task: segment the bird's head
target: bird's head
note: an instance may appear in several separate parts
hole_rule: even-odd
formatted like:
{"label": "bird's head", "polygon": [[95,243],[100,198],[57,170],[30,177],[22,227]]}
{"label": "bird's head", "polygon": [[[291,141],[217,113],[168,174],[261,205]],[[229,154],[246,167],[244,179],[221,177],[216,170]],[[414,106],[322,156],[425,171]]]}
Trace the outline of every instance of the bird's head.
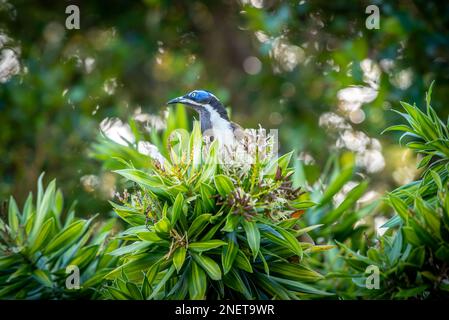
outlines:
{"label": "bird's head", "polygon": [[200,115],[206,113],[210,112],[210,108],[217,112],[223,119],[228,119],[227,113],[224,107],[216,96],[210,92],[205,90],[194,90],[182,96],[173,99],[167,102],[167,104],[174,104],[178,103],[186,105],[197,111]]}
{"label": "bird's head", "polygon": [[205,90],[195,90],[185,95],[175,98],[167,102],[167,104],[175,104],[180,103],[188,106],[195,110],[200,115],[201,131],[203,133],[210,129],[217,130],[231,130],[232,124],[229,119],[225,108],[215,95]]}
{"label": "bird's head", "polygon": [[174,104],[178,103],[183,104],[189,106],[198,111],[198,108],[204,107],[206,105],[210,105],[220,101],[211,93],[205,90],[195,90],[191,92],[179,97],[173,99],[167,102],[167,104]]}

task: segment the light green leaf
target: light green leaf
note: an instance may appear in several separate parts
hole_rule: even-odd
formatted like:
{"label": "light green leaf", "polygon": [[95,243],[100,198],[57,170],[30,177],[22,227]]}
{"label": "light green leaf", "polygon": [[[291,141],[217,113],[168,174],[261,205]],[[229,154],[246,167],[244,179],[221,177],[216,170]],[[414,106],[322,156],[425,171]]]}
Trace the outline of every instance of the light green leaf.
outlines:
{"label": "light green leaf", "polygon": [[109,255],[116,256],[120,256],[131,253],[137,252],[141,250],[150,246],[151,244],[150,242],[142,241],[138,241],[129,245],[123,246],[120,247],[113,251],[108,253]]}
{"label": "light green leaf", "polygon": [[228,240],[227,245],[223,247],[222,252],[222,259],[223,273],[226,274],[230,271],[239,251],[239,249],[238,245],[235,240],[234,237],[230,236]]}
{"label": "light green leaf", "polygon": [[188,245],[189,250],[192,250],[196,252],[201,252],[210,250],[222,246],[227,245],[227,243],[221,240],[207,240],[209,241],[195,242],[189,243],[189,247]]}
{"label": "light green leaf", "polygon": [[225,197],[235,189],[234,185],[232,181],[228,176],[222,175],[216,175],[214,178],[214,182],[217,190],[221,196]]}
{"label": "light green leaf", "polygon": [[36,214],[35,220],[30,237],[30,242],[34,242],[36,236],[38,232],[41,228],[44,221],[48,213],[53,207],[53,203],[55,195],[55,190],[56,184],[55,180],[51,181],[42,197],[40,204],[37,209]]}
{"label": "light green leaf", "polygon": [[344,185],[350,180],[352,176],[354,171],[354,167],[353,166],[349,166],[341,171],[338,176],[335,177],[329,185],[325,191],[320,201],[320,205],[324,205],[325,204],[330,200],[331,200],[334,195],[341,190]]}
{"label": "light green leaf", "polygon": [[53,282],[48,271],[46,271],[39,269],[37,269],[33,271],[33,277],[39,282],[43,285],[47,287],[51,287],[53,286]]}
{"label": "light green leaf", "polygon": [[158,282],[149,298],[150,300],[154,298],[165,285],[167,281],[171,278],[176,269],[174,265],[172,265],[166,272],[162,279]]}
{"label": "light green leaf", "polygon": [[174,226],[178,220],[181,215],[183,214],[183,210],[184,198],[181,192],[177,196],[173,205],[172,211],[171,224]]}
{"label": "light green leaf", "polygon": [[214,260],[207,256],[194,253],[192,255],[195,261],[204,269],[211,279],[216,280],[221,280],[221,278],[222,274],[219,266]]}
{"label": "light green leaf", "polygon": [[170,231],[171,226],[170,221],[168,218],[165,217],[161,219],[154,225],[154,229],[156,233],[160,236],[162,236],[167,235]]}
{"label": "light green leaf", "polygon": [[242,250],[238,250],[237,256],[235,258],[234,263],[236,267],[250,273],[254,273],[253,272],[252,266],[250,261],[243,251]]}
{"label": "light green leaf", "polygon": [[232,232],[236,230],[236,229],[239,224],[240,220],[240,216],[232,213],[231,211],[227,216],[226,219],[226,223],[224,227],[223,226],[222,231],[228,232]]}
{"label": "light green leaf", "polygon": [[45,248],[45,254],[50,254],[57,251],[61,249],[69,246],[77,241],[84,231],[86,224],[86,220],[79,220],[74,222],[64,229],[59,232],[53,239],[51,243]]}
{"label": "light green leaf", "polygon": [[324,224],[330,224],[337,220],[345,211],[349,209],[357,202],[367,189],[368,185],[368,181],[364,181],[349,191],[346,196],[344,200],[337,208],[326,214],[320,222]]}
{"label": "light green leaf", "polygon": [[19,230],[19,225],[20,215],[19,210],[15,201],[13,197],[11,196],[9,201],[8,218],[8,223],[10,228],[14,235],[18,235],[17,234]]}
{"label": "light green leaf", "polygon": [[180,247],[176,249],[173,255],[173,263],[178,273],[181,269],[184,263],[186,255],[186,248],[182,247]]}
{"label": "light green leaf", "polygon": [[189,228],[187,233],[190,240],[194,240],[199,236],[206,226],[210,223],[210,218],[213,216],[210,214],[202,214],[195,218],[195,219]]}
{"label": "light green leaf", "polygon": [[191,269],[189,275],[190,279],[189,280],[190,285],[188,289],[189,291],[189,295],[191,300],[201,300],[205,299],[207,287],[207,279],[205,271],[193,260],[191,264]]}
{"label": "light green leaf", "polygon": [[250,248],[253,254],[254,260],[255,260],[259,252],[260,244],[260,233],[256,223],[243,220],[243,227],[246,233],[247,241]]}
{"label": "light green leaf", "polygon": [[51,233],[55,225],[54,218],[49,218],[44,224],[42,228],[39,232],[34,242],[30,243],[30,253],[33,253],[40,249],[47,241],[49,236]]}

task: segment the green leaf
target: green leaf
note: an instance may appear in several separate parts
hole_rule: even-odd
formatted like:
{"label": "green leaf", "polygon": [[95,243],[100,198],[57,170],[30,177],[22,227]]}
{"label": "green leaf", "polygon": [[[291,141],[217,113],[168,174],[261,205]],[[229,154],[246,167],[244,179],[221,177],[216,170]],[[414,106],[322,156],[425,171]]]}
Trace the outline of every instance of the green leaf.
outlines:
{"label": "green leaf", "polygon": [[232,269],[229,273],[225,274],[223,280],[226,286],[238,292],[242,293],[245,297],[247,299],[252,300],[253,298],[252,294],[248,288],[237,270]]}
{"label": "green leaf", "polygon": [[40,249],[47,242],[48,238],[52,231],[55,225],[54,218],[49,218],[44,224],[42,228],[39,232],[34,242],[30,243],[30,253],[33,253]]}
{"label": "green leaf", "polygon": [[389,219],[386,223],[385,223],[379,228],[393,228],[400,225],[402,221],[400,216],[398,215],[394,215],[393,217]]}
{"label": "green leaf", "polygon": [[431,174],[433,179],[440,190],[444,189],[443,188],[443,184],[441,178],[439,174],[433,170],[430,170],[430,174]]}
{"label": "green leaf", "polygon": [[178,273],[181,269],[184,263],[186,255],[186,248],[182,247],[180,247],[176,249],[173,255],[173,263]]}
{"label": "green leaf", "polygon": [[143,299],[142,294],[136,284],[135,284],[131,282],[127,282],[126,285],[128,292],[130,293],[131,299],[137,300],[141,300]]}
{"label": "green leaf", "polygon": [[388,253],[388,257],[391,263],[394,264],[396,263],[399,258],[401,254],[402,248],[402,234],[400,231],[396,233],[391,250]]}
{"label": "green leaf", "polygon": [[114,299],[121,300],[129,300],[131,297],[122,291],[116,288],[112,287],[107,287],[108,292]]}
{"label": "green leaf", "polygon": [[403,221],[407,223],[408,219],[409,211],[408,213],[408,208],[405,202],[398,197],[392,194],[390,194],[388,198],[389,201],[391,205],[399,216],[400,216]]}
{"label": "green leaf", "polygon": [[403,227],[402,230],[404,233],[405,238],[407,241],[415,246],[419,246],[422,244],[421,241],[416,234],[415,230],[411,227]]}
{"label": "green leaf", "polygon": [[19,254],[12,254],[14,255],[4,256],[0,256],[0,270],[5,270],[11,266],[21,261],[21,258]]}
{"label": "green leaf", "polygon": [[110,201],[111,206],[112,206],[119,217],[132,226],[140,226],[145,224],[145,217],[143,213],[136,209],[130,207],[124,206],[122,206]]}
{"label": "green leaf", "polygon": [[320,222],[324,224],[330,224],[336,221],[344,212],[352,207],[360,198],[366,190],[368,186],[368,182],[364,181],[349,191],[346,196],[344,200],[337,208],[326,214]]}
{"label": "green leaf", "polygon": [[[207,182],[211,181],[213,177],[217,170],[218,156],[218,151],[217,151],[219,147],[218,142],[218,140],[214,140],[210,146],[209,147],[209,152],[206,156],[205,164],[202,165],[201,176],[198,180],[197,184],[195,188],[197,190],[197,186],[202,185],[206,182]],[[202,196],[203,198],[203,192],[202,194],[201,192]]]}
{"label": "green leaf", "polygon": [[40,204],[37,209],[36,214],[35,220],[30,237],[30,242],[34,242],[36,236],[38,232],[41,228],[44,221],[48,213],[53,207],[53,203],[55,195],[55,190],[56,184],[55,180],[51,181],[42,197]]}
{"label": "green leaf", "polygon": [[31,216],[33,209],[33,194],[30,192],[26,200],[23,208],[22,217],[22,224],[25,224],[29,216]]}
{"label": "green leaf", "polygon": [[230,236],[227,243],[227,246],[224,246],[222,250],[222,259],[223,273],[226,274],[230,271],[239,251],[239,249],[238,245],[235,240],[235,237]]}
{"label": "green leaf", "polygon": [[423,285],[415,288],[409,289],[400,289],[400,291],[394,294],[393,297],[397,299],[405,299],[413,297],[415,297],[425,291],[428,287],[427,285]]}
{"label": "green leaf", "polygon": [[405,125],[394,125],[385,129],[381,134],[383,134],[390,131],[397,131],[412,132],[412,130],[409,126]]}
{"label": "green leaf", "polygon": [[224,227],[223,226],[222,231],[227,232],[234,232],[239,224],[240,220],[240,216],[232,213],[233,212],[229,212],[226,218],[226,223]]}
{"label": "green leaf", "polygon": [[214,209],[215,205],[214,202],[211,197],[213,196],[213,188],[208,185],[204,183],[201,183],[199,190],[200,190],[201,198],[204,205],[205,209],[209,211]]}
{"label": "green leaf", "polygon": [[170,193],[168,188],[164,184],[161,178],[155,175],[151,175],[143,171],[135,169],[123,169],[114,171],[127,179],[135,182],[147,189],[151,190],[154,193],[163,197],[169,197]]}
{"label": "green leaf", "polygon": [[317,205],[316,203],[308,200],[297,200],[299,201],[295,201],[291,202],[291,206],[298,210],[303,210],[308,209]]}
{"label": "green leaf", "polygon": [[425,220],[427,225],[434,235],[438,236],[439,238],[440,234],[440,223],[439,216],[435,213],[435,209],[434,209],[427,204],[422,198],[416,196],[415,201],[415,206],[417,210],[417,211]]}
{"label": "green leaf", "polygon": [[189,143],[189,151],[188,153],[190,158],[192,162],[192,173],[196,171],[196,169],[201,165],[202,155],[201,157],[202,147],[202,137],[200,128],[200,124],[199,122],[195,122],[190,136]]}
{"label": "green leaf", "polygon": [[45,249],[44,254],[50,254],[64,248],[69,246],[77,241],[84,231],[86,224],[86,220],[79,220],[74,222],[64,229],[57,234]]}
{"label": "green leaf", "polygon": [[243,221],[243,227],[246,233],[247,241],[250,248],[253,254],[254,260],[255,260],[259,252],[260,244],[260,233],[256,223],[244,220]]}
{"label": "green leaf", "polygon": [[79,268],[81,269],[83,268],[90,263],[94,261],[97,254],[99,250],[99,245],[92,245],[90,246],[84,247],[78,251],[78,252],[74,258],[69,262],[69,265],[75,265]]}
{"label": "green leaf", "polygon": [[200,267],[198,265],[195,261],[191,261],[191,267],[189,275],[189,296],[191,300],[201,300],[205,299],[206,295],[207,283],[207,279],[205,271]]}
{"label": "green leaf", "polygon": [[195,240],[201,233],[206,227],[210,222],[210,217],[211,219],[212,215],[207,213],[208,214],[202,214],[195,218],[195,219],[190,226],[187,233],[190,240]]}
{"label": "green leaf", "polygon": [[174,226],[178,220],[181,215],[183,214],[183,210],[184,198],[181,192],[177,196],[173,205],[172,211],[171,224]]}
{"label": "green leaf", "polygon": [[33,271],[33,277],[39,282],[43,285],[47,287],[51,287],[53,286],[53,282],[51,279],[51,277],[48,271],[46,271],[39,269],[37,269]]}
{"label": "green leaf", "polygon": [[158,282],[149,298],[150,300],[154,298],[165,285],[167,282],[172,276],[176,269],[174,265],[172,265],[166,272],[162,279]]}
{"label": "green leaf", "polygon": [[61,191],[62,190],[57,190],[55,194],[53,210],[54,211],[56,216],[59,217],[62,212],[64,203],[63,195]]}
{"label": "green leaf", "polygon": [[304,266],[295,264],[289,264],[277,262],[270,264],[270,271],[274,274],[289,279],[299,281],[314,282],[320,280],[324,278],[324,276],[313,270]]}
{"label": "green leaf", "polygon": [[316,288],[310,285],[301,283],[302,282],[271,276],[270,277],[270,278],[278,283],[279,283],[291,290],[322,296],[328,296],[333,295],[333,294]]}
{"label": "green leaf", "polygon": [[272,279],[273,278],[262,273],[258,273],[256,274],[258,286],[260,286],[263,290],[267,292],[272,296],[279,299],[286,300],[290,300],[294,298],[291,296],[286,288],[277,282]]}
{"label": "green leaf", "polygon": [[216,175],[214,178],[214,182],[217,190],[221,196],[225,197],[235,189],[234,185],[232,181],[228,176],[222,175]]}
{"label": "green leaf", "polygon": [[156,233],[160,236],[164,236],[167,235],[170,231],[171,227],[170,220],[167,218],[165,217],[161,219],[154,225],[154,229]]}
{"label": "green leaf", "polygon": [[352,176],[354,171],[354,167],[353,166],[349,166],[341,171],[338,176],[335,177],[329,185],[325,191],[320,201],[320,206],[324,205],[324,204],[328,203],[329,199],[330,201],[334,195],[341,190],[344,185],[350,180]]}
{"label": "green leaf", "polygon": [[435,253],[436,257],[439,259],[443,261],[449,261],[449,247],[447,246],[441,246]]}
{"label": "green leaf", "polygon": [[419,268],[422,266],[425,260],[425,248],[423,245],[412,250],[407,259],[407,262]]}
{"label": "green leaf", "polygon": [[281,228],[276,228],[276,229],[285,240],[288,246],[295,254],[301,258],[302,258],[303,253],[302,248],[297,238],[287,231]]}
{"label": "green leaf", "polygon": [[149,284],[152,284],[155,280],[159,271],[159,268],[162,262],[162,260],[158,260],[151,265],[146,274],[146,277]]}
{"label": "green leaf", "polygon": [[302,228],[296,231],[296,237],[298,237],[309,232],[319,228],[323,226],[323,224],[317,224],[308,227]]}
{"label": "green leaf", "polygon": [[9,201],[8,218],[8,222],[12,232],[16,236],[19,231],[19,225],[20,215],[19,210],[15,201],[13,197],[11,196]]}
{"label": "green leaf", "polygon": [[243,251],[242,250],[238,250],[238,252],[235,258],[234,263],[236,267],[250,273],[254,273],[253,272],[252,266],[250,261]]}
{"label": "green leaf", "polygon": [[156,232],[148,231],[144,231],[146,232],[138,232],[137,235],[139,239],[150,242],[154,243],[162,241],[163,239],[156,234]]}
{"label": "green leaf", "polygon": [[290,152],[283,155],[277,159],[274,159],[265,167],[264,172],[264,176],[271,177],[275,176],[278,169],[279,168],[280,168],[282,173],[285,174],[293,153],[293,151]]}
{"label": "green leaf", "polygon": [[221,240],[210,240],[206,241],[196,242],[189,243],[189,247],[188,245],[189,250],[192,250],[196,252],[202,252],[217,248],[222,246],[227,245],[227,243]]}
{"label": "green leaf", "polygon": [[124,246],[120,246],[120,247],[113,251],[108,253],[109,255],[116,256],[120,256],[132,253],[139,252],[139,251],[148,247],[152,244],[151,243],[144,241],[137,241],[129,245]]}
{"label": "green leaf", "polygon": [[219,266],[214,260],[207,256],[194,253],[192,253],[192,255],[195,261],[204,269],[211,279],[216,280],[221,280],[222,274]]}

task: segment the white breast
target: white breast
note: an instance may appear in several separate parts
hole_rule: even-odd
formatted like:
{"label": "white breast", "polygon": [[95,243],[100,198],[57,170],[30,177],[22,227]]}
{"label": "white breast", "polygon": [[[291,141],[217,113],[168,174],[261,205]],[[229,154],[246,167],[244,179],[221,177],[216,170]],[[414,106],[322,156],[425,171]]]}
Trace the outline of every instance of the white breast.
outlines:
{"label": "white breast", "polygon": [[233,131],[229,122],[222,118],[219,114],[214,108],[209,105],[204,105],[205,109],[209,112],[211,124],[213,129],[213,136],[221,143],[227,145],[234,143],[234,136]]}

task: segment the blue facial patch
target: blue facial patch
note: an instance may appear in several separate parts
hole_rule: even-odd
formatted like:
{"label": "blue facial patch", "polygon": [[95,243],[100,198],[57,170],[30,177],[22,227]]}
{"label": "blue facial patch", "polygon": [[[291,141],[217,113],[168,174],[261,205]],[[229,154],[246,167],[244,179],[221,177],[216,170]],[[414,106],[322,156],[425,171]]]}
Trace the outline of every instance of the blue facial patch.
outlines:
{"label": "blue facial patch", "polygon": [[208,92],[204,90],[194,90],[187,95],[189,99],[190,99],[199,103],[207,103],[212,99],[213,95]]}

